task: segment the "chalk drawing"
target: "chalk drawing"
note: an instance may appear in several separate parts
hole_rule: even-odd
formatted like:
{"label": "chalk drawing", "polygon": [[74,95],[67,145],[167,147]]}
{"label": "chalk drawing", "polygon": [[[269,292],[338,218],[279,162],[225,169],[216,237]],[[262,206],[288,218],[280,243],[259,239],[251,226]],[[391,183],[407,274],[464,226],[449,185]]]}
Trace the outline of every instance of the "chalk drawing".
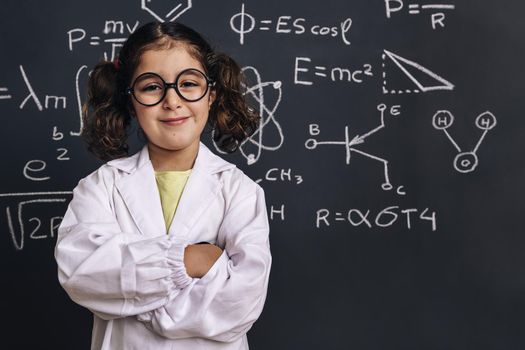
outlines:
{"label": "chalk drawing", "polygon": [[168,2],[170,5],[166,11],[162,12],[162,8],[166,5],[166,1],[141,0],[141,9],[149,13],[156,19],[161,22],[167,21],[172,22],[180,16],[187,11],[192,8],[192,0],[180,1],[170,1]]}
{"label": "chalk drawing", "polygon": [[[271,151],[277,150],[282,146],[284,139],[283,131],[279,123],[276,119],[276,111],[279,106],[282,96],[282,85],[281,81],[273,81],[263,82],[259,73],[255,67],[248,66],[241,69],[249,81],[253,81],[249,78],[253,75],[255,79],[255,84],[251,86],[242,86],[245,90],[243,95],[250,95],[258,105],[258,113],[261,118],[257,129],[250,138],[246,139],[239,147],[240,152],[246,159],[249,165],[253,164],[259,160],[262,150]],[[278,134],[278,140],[276,145],[269,145],[264,143],[264,130],[271,125],[274,126]],[[270,102],[266,101],[264,92],[265,88],[273,88],[277,93],[277,99],[271,106]],[[250,144],[256,146],[256,153],[250,152],[245,150]],[[221,151],[215,144],[217,151],[224,154],[225,152]]]}
{"label": "chalk drawing", "polygon": [[478,159],[477,152],[488,131],[493,129],[496,126],[497,122],[496,118],[492,112],[486,111],[480,114],[476,119],[475,123],[478,128],[483,131],[476,145],[472,151],[464,152],[458,145],[447,130],[454,123],[454,116],[449,110],[439,110],[434,114],[432,122],[435,129],[442,130],[458,152],[454,160],[454,168],[461,173],[466,173],[473,172],[478,165]]}
{"label": "chalk drawing", "polygon": [[[413,93],[426,92],[440,90],[451,90],[455,89],[453,84],[430,70],[415,62],[402,57],[387,50],[384,50],[384,54],[382,55],[383,65],[383,93],[386,94],[390,93],[393,94]],[[388,89],[386,75],[386,66],[385,61],[387,57],[416,85],[417,89],[412,90]],[[433,84],[425,84],[421,82],[414,76],[412,72],[415,69],[418,74],[422,74],[433,81]]]}
{"label": "chalk drawing", "polygon": [[[320,145],[341,145],[345,146],[346,154],[346,164],[350,164],[351,157],[353,152],[379,162],[383,165],[384,177],[384,181],[381,187],[384,190],[392,190],[393,186],[390,181],[389,176],[389,169],[387,160],[365,152],[358,149],[355,146],[363,144],[367,138],[385,127],[385,112],[387,108],[386,104],[381,104],[376,107],[380,113],[380,125],[373,129],[363,135],[357,135],[350,139],[348,126],[345,126],[345,141],[318,141],[314,138],[308,139],[305,143],[305,148],[312,150],[316,148]],[[400,114],[399,106],[394,106],[389,109],[391,116],[396,116]],[[314,128],[310,124],[310,135],[317,135],[321,132],[316,124]],[[399,195],[404,195],[403,186],[399,186],[396,190]]]}

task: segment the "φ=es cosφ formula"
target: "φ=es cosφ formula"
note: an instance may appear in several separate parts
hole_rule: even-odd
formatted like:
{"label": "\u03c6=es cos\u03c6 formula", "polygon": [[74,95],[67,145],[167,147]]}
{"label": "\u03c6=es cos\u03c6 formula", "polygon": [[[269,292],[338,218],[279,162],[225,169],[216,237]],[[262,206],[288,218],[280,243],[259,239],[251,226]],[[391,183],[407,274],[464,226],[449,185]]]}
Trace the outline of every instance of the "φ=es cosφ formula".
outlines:
{"label": "\u03c6=es cos\u03c6 formula", "polygon": [[233,15],[230,19],[230,26],[233,31],[239,34],[240,44],[243,45],[245,35],[255,30],[273,32],[277,34],[288,34],[301,35],[307,33],[319,37],[340,37],[342,41],[345,45],[351,45],[347,37],[349,31],[352,25],[352,18],[347,18],[334,25],[310,24],[306,18],[299,17],[295,18],[291,16],[283,15],[279,16],[275,19],[270,19],[256,20],[255,17],[245,11],[244,2],[241,6],[241,12]]}

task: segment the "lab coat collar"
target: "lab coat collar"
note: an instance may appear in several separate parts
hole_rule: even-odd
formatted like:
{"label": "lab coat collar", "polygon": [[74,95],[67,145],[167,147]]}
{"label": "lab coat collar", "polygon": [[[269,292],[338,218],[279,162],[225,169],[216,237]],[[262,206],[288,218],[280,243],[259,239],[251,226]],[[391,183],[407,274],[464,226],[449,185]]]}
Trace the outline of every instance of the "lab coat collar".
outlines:
{"label": "lab coat collar", "polygon": [[[228,162],[211,152],[206,145],[204,145],[200,140],[199,145],[199,150],[193,168],[194,170],[199,169],[205,172],[212,174],[226,170],[236,166],[233,164]],[[107,164],[129,174],[139,168],[140,168],[146,164],[150,163],[148,148],[145,144],[142,149],[133,156],[116,159],[109,162]]]}
{"label": "lab coat collar", "polygon": [[[142,150],[130,157],[109,161],[108,165],[121,170],[127,174],[116,179],[115,185],[126,204],[139,230],[146,236],[156,236],[166,233],[166,229],[158,190],[153,167],[149,155],[147,144]],[[215,174],[235,167],[235,165],[224,160],[210,151],[201,141],[194,165],[186,184],[168,233],[170,237],[185,237],[193,226],[206,210],[220,190],[222,186]]]}

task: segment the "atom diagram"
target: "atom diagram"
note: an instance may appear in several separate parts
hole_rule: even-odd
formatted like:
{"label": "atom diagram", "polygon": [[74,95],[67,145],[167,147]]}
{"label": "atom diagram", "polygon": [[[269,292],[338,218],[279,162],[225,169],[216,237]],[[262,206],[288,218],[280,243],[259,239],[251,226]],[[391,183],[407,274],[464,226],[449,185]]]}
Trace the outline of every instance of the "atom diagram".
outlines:
{"label": "atom diagram", "polygon": [[[256,131],[240,145],[239,149],[241,153],[246,159],[249,165],[253,164],[258,161],[263,150],[274,151],[280,148],[284,142],[284,137],[281,126],[275,118],[275,113],[280,103],[282,96],[282,85],[281,81],[276,81],[262,82],[261,77],[256,68],[248,66],[241,69],[250,82],[253,80],[249,79],[252,75],[255,77],[255,85],[249,87],[243,86],[245,90],[244,95],[248,95],[252,97],[258,106],[258,114],[260,117],[259,125]],[[264,131],[269,125],[273,125],[279,135],[277,145],[267,145],[263,143]],[[277,98],[272,107],[269,107],[264,94],[265,88],[272,88],[277,91]],[[247,146],[246,143],[253,144],[256,148],[256,152],[250,152],[246,151]],[[215,144],[217,151],[224,154],[225,152],[221,151]]]}

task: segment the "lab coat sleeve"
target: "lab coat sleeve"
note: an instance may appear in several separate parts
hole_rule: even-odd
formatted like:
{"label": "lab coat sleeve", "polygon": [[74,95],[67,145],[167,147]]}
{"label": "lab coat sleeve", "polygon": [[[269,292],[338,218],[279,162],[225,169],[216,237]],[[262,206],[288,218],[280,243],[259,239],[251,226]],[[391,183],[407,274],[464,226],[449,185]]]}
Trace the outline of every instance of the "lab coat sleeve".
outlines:
{"label": "lab coat sleeve", "polygon": [[112,182],[104,172],[99,170],[80,181],[73,193],[73,198],[59,227],[55,252],[55,257],[58,267],[58,280],[72,300],[106,320],[134,315],[155,309],[166,303],[169,298],[169,294],[190,284],[192,280],[187,274],[183,261],[184,250],[187,243],[167,238],[164,232],[153,238],[121,231],[112,206],[111,194],[113,189]]}
{"label": "lab coat sleeve", "polygon": [[227,213],[219,232],[219,242],[225,236],[225,247],[222,254],[205,276],[199,279],[181,291],[165,305],[156,310],[139,315],[137,319],[145,323],[146,327],[162,336],[172,339],[198,337],[223,342],[232,342],[247,333],[262,311],[266,296],[271,262],[269,243],[269,227],[264,194],[260,186],[256,184],[256,191],[234,204]]}

